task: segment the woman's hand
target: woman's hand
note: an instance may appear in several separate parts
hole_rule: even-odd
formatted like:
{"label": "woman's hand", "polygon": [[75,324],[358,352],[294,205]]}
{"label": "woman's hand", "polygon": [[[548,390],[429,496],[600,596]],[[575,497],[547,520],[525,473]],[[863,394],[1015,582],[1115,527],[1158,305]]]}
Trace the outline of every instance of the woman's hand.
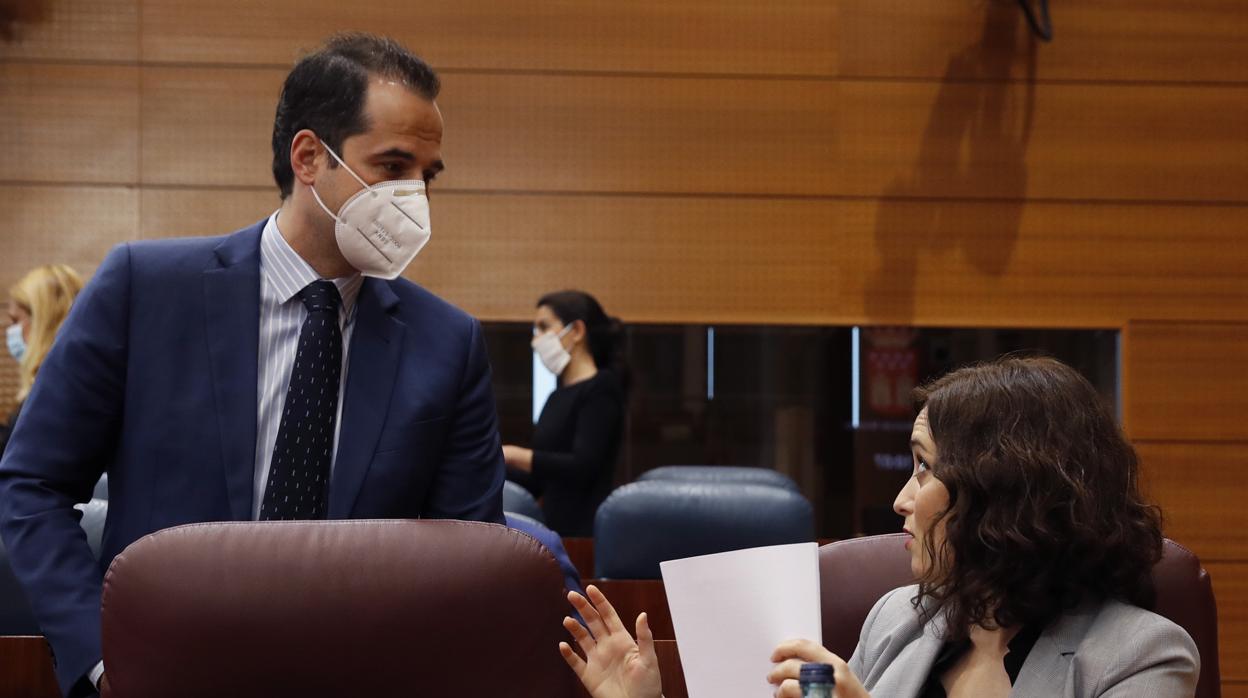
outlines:
{"label": "woman's hand", "polygon": [[503,445],[503,453],[506,466],[528,473],[532,471],[532,462],[533,450],[512,445]]}
{"label": "woman's hand", "polygon": [[771,661],[778,663],[768,676],[768,681],[778,687],[774,695],[778,698],[801,698],[802,694],[799,679],[801,664],[810,662],[831,664],[834,668],[835,694],[836,698],[871,698],[858,679],[850,670],[846,662],[820,645],[808,640],[790,640],[780,644],[773,652]]}
{"label": "woman's hand", "polygon": [[574,619],[566,616],[562,622],[586,656],[583,660],[565,641],[559,644],[560,653],[581,681],[593,698],[661,698],[661,679],[653,639],[645,612],[636,619],[636,643],[631,637],[605,595],[592,584],[586,590],[589,600],[573,591],[568,594],[568,599],[588,625],[589,631]]}

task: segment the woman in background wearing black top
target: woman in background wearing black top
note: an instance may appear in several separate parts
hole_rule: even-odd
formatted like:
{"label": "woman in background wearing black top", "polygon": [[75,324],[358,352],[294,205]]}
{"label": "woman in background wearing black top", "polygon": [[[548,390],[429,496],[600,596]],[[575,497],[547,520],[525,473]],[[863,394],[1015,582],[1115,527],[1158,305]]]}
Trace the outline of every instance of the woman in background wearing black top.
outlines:
{"label": "woman in background wearing black top", "polygon": [[563,291],[546,295],[538,301],[532,345],[545,367],[557,376],[558,388],[549,396],[533,432],[532,448],[503,445],[508,470],[508,478],[523,485],[540,499],[547,525],[562,536],[592,536],[595,512],[612,488],[625,411],[625,371],[622,360],[622,325],[617,319],[608,316],[594,297],[580,291]]}

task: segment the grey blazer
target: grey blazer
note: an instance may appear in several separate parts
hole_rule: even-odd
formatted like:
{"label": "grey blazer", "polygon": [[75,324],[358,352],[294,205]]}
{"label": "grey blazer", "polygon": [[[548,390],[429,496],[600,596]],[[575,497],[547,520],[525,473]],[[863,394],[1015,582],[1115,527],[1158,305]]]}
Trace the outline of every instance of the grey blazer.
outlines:
{"label": "grey blazer", "polygon": [[[1010,696],[1041,697],[1187,698],[1193,696],[1199,675],[1199,656],[1194,642],[1181,627],[1156,614],[1115,600],[1089,604],[1064,614],[1043,631],[1025,660]],[[923,628],[911,600],[918,592],[915,585],[892,590],[877,602],[863,625],[859,643],[848,665],[874,698],[913,698],[922,687],[943,643],[944,618],[939,615]]]}

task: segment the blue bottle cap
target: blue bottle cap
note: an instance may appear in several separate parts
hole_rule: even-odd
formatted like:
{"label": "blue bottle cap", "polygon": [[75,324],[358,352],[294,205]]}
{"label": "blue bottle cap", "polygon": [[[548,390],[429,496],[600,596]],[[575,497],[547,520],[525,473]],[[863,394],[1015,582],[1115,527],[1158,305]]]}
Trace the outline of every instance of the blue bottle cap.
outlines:
{"label": "blue bottle cap", "polygon": [[825,684],[834,685],[834,666],[824,663],[803,663],[800,669],[799,680],[801,684]]}

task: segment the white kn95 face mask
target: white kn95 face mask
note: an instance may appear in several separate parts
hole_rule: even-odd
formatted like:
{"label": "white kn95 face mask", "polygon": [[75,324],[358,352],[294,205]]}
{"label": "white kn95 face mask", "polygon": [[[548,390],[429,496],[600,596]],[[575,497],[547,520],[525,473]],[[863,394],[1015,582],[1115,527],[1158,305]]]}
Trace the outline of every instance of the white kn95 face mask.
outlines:
{"label": "white kn95 face mask", "polygon": [[336,215],[325,206],[314,187],[310,189],[316,201],[327,214],[335,220],[335,236],[337,244],[346,261],[363,275],[389,280],[398,277],[428,242],[431,234],[429,206],[425,182],[420,180],[392,180],[369,186],[326,144],[326,149],[343,168],[364,187],[344,203]]}

